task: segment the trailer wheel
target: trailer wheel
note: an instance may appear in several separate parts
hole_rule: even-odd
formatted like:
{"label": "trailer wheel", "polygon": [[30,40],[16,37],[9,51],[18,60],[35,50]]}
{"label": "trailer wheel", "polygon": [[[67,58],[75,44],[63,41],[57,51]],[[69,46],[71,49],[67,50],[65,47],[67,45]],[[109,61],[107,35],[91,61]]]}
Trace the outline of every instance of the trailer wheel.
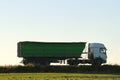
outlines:
{"label": "trailer wheel", "polygon": [[77,66],[79,64],[78,60],[73,60],[71,59],[67,61],[68,64],[72,66]]}
{"label": "trailer wheel", "polygon": [[21,62],[22,63],[25,65],[29,64],[29,61],[28,63],[27,59],[24,58]]}

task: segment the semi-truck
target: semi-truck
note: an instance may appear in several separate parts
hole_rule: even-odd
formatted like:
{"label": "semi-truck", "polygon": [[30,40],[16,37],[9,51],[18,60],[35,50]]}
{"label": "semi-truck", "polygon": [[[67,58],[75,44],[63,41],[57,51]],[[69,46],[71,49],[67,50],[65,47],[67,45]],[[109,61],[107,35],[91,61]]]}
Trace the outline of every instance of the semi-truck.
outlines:
{"label": "semi-truck", "polygon": [[[17,47],[17,56],[23,58],[22,63],[25,65],[29,64],[40,65],[50,65],[51,62],[56,62],[64,60],[66,60],[68,65],[73,65],[84,64],[88,63],[86,64],[91,64],[96,66],[100,66],[102,64],[107,62],[107,58],[106,51],[107,50],[104,44],[100,43],[88,43],[88,44],[85,42],[43,42],[27,41],[20,41],[22,42],[18,42]],[[88,57],[83,59],[82,54],[86,54]],[[84,52],[85,48],[86,49],[87,51]],[[87,45],[88,48],[87,49],[86,48]]]}

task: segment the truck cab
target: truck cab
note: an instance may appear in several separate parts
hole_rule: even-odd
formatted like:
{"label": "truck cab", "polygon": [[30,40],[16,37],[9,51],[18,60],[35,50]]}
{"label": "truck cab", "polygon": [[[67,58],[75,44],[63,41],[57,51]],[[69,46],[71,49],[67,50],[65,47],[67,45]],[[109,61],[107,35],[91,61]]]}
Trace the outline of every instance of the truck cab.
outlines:
{"label": "truck cab", "polygon": [[101,65],[102,63],[106,63],[107,59],[106,50],[107,50],[105,46],[103,45],[105,44],[99,43],[89,43],[88,48],[88,59],[90,59],[92,64],[95,65]]}

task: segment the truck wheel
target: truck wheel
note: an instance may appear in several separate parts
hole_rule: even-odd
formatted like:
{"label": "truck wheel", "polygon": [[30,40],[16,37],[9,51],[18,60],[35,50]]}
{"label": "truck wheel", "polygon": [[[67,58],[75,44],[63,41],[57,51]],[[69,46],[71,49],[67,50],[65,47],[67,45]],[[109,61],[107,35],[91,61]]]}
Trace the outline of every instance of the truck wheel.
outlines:
{"label": "truck wheel", "polygon": [[95,59],[92,64],[92,66],[101,66],[102,62],[102,60],[100,59]]}

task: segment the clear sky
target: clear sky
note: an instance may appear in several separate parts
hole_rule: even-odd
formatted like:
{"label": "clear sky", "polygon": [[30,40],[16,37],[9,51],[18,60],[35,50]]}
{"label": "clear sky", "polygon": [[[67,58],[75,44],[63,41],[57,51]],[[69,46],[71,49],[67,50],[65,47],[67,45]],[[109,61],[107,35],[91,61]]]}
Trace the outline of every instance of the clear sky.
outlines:
{"label": "clear sky", "polygon": [[98,42],[103,43],[107,46],[108,63],[114,64],[118,64],[120,65],[120,17],[120,0],[0,0],[0,65],[4,65],[13,64],[11,65],[18,64],[21,60],[21,59],[17,57],[17,42],[22,41],[58,41],[81,42],[81,41],[90,43],[93,42]]}

